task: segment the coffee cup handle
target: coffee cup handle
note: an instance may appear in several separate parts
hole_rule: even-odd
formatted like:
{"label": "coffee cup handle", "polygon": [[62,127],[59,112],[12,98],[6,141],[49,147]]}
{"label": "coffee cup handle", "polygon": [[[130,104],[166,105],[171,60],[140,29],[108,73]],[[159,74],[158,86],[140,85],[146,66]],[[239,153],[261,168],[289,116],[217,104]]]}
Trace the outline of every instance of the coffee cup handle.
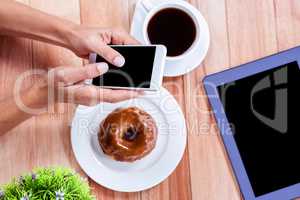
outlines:
{"label": "coffee cup handle", "polygon": [[154,3],[153,0],[142,0],[142,4],[146,11],[148,12],[154,7]]}

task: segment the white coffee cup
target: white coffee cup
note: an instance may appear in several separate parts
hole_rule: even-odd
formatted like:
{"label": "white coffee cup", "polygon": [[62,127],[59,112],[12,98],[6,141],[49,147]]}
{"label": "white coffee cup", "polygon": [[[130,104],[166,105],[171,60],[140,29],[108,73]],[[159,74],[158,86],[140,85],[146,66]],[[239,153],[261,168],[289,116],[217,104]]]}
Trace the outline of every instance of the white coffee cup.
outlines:
{"label": "white coffee cup", "polygon": [[[206,23],[204,19],[202,20],[196,17],[196,12],[200,12],[197,9],[188,3],[184,1],[180,0],[167,0],[163,2],[159,3],[156,3],[155,0],[142,0],[142,4],[147,12],[148,12],[144,21],[143,28],[143,34],[144,40],[147,44],[151,44],[150,40],[149,40],[147,28],[150,21],[155,14],[164,9],[171,8],[175,8],[180,10],[184,12],[189,15],[194,22],[196,30],[196,35],[195,39],[193,43],[183,54],[176,56],[167,56],[167,60],[172,61],[182,60],[183,59],[187,57],[195,51],[200,42],[201,30],[201,25],[205,23]],[[206,24],[202,26],[204,27],[208,26]]]}

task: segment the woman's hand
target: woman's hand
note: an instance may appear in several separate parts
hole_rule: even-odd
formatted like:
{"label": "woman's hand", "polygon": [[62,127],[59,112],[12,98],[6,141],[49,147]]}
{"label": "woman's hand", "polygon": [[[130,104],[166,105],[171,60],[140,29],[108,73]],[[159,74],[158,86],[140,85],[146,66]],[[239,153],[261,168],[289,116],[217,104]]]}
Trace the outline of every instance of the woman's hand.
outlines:
{"label": "woman's hand", "polygon": [[100,55],[110,63],[121,67],[125,61],[121,55],[108,46],[108,44],[115,44],[119,45],[126,44],[138,44],[138,42],[134,39],[125,31],[118,29],[105,29],[80,25],[74,23],[56,16],[50,15],[17,2],[13,1],[0,1],[0,35],[6,35],[20,37],[24,37],[49,43],[67,48],[71,50],[80,57],[87,58],[90,53],[96,53]]}
{"label": "woman's hand", "polygon": [[[24,37],[49,43],[70,49],[80,57],[87,58],[90,53],[96,53],[102,56],[107,62],[120,67],[124,65],[125,61],[123,57],[117,52],[108,46],[108,44],[137,44],[137,41],[128,35],[125,31],[113,29],[106,29],[86,27],[81,25],[77,25],[70,21],[54,16],[45,13],[22,4],[15,1],[0,1],[0,35],[5,35],[19,37]],[[18,93],[18,101],[15,101],[15,97],[10,97],[0,102],[0,134],[9,130],[18,124],[36,114],[26,111],[31,110],[46,110],[41,108],[47,108],[49,104],[57,102],[66,102],[87,105],[93,105],[102,102],[117,102],[137,97],[141,94],[140,92],[120,90],[103,89],[99,87],[83,84],[84,79],[91,79],[105,73],[108,69],[107,63],[99,63],[97,64],[87,65],[83,67],[63,67],[53,68],[32,87],[25,91]]]}
{"label": "woman's hand", "polygon": [[101,75],[107,71],[108,67],[106,63],[96,63],[98,64],[93,64],[82,67],[60,67],[51,69],[47,74],[43,76],[30,88],[26,90],[16,91],[13,97],[9,97],[0,101],[0,135],[10,130],[17,125],[31,117],[46,112],[48,108],[52,108],[52,105],[57,102],[64,102],[75,103],[85,105],[93,105],[102,102],[117,102],[137,97],[142,94],[140,92],[120,90],[103,89],[99,87],[84,84],[83,81]]}
{"label": "woman's hand", "polygon": [[114,65],[120,67],[124,65],[125,61],[122,55],[121,55],[116,51],[107,45],[110,44],[122,45],[129,44],[139,44],[135,39],[130,36],[127,32],[121,29],[107,29],[87,27],[80,25],[72,29],[71,34],[68,35],[69,44],[67,44],[67,47],[79,56],[83,58],[88,58],[90,53],[96,53],[102,56],[105,60]]}
{"label": "woman's hand", "polygon": [[93,78],[101,75],[108,71],[108,65],[105,63],[97,63],[95,64],[91,64],[81,67],[59,67],[51,69],[45,77],[34,86],[37,94],[42,97],[40,100],[39,105],[43,105],[58,102],[63,102],[79,104],[86,105],[94,105],[100,102],[108,102],[113,103],[126,100],[140,96],[142,92],[133,91],[125,90],[120,90],[104,89],[96,86],[90,85],[85,85],[84,80]]}

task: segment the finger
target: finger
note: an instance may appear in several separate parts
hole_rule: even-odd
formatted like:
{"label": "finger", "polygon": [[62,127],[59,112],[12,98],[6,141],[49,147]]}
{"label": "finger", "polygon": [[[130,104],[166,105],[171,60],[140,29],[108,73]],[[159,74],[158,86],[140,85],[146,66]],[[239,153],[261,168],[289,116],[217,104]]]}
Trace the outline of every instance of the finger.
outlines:
{"label": "finger", "polygon": [[64,67],[53,69],[51,73],[54,77],[54,82],[57,83],[63,83],[64,86],[72,85],[73,84],[82,81],[86,79],[91,79],[95,77],[99,76],[107,72],[108,70],[108,65],[105,63],[94,63],[96,64],[92,64],[86,65],[82,67]]}
{"label": "finger", "polygon": [[125,60],[123,56],[115,50],[109,46],[105,44],[101,45],[99,45],[96,50],[96,53],[100,55],[102,57],[107,61],[112,64],[118,67],[122,67],[125,63]]}
{"label": "finger", "polygon": [[136,91],[124,90],[119,90],[101,89],[103,90],[98,92],[100,92],[100,99],[105,102],[114,103],[131,99],[136,98],[142,95],[142,93]]}
{"label": "finger", "polygon": [[114,103],[134,98],[136,98],[142,95],[142,93],[133,91],[105,89],[93,86],[79,86],[75,85],[67,88],[68,97],[65,101],[79,104],[84,105],[95,105],[99,103],[99,102],[103,102]]}
{"label": "finger", "polygon": [[115,30],[113,31],[112,32],[112,44],[119,44],[128,45],[133,44],[131,45],[136,45],[140,44],[140,42],[134,38],[125,31],[121,30]]}

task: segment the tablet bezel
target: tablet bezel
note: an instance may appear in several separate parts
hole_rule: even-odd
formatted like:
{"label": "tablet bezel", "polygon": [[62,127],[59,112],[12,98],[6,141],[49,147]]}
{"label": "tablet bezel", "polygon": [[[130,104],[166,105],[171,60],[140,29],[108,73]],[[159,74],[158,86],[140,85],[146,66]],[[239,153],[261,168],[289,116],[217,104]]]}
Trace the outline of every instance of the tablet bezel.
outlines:
{"label": "tablet bezel", "polygon": [[221,135],[225,146],[241,191],[245,200],[286,200],[300,197],[300,183],[259,196],[255,197],[249,178],[247,174],[234,138],[232,132],[223,133],[222,130],[231,130],[226,116],[224,110],[223,105],[220,99],[217,89],[218,86],[251,76],[292,62],[296,60],[300,67],[300,46],[293,48],[252,62],[221,72],[206,76],[203,81],[205,90],[218,126],[222,124]]}

